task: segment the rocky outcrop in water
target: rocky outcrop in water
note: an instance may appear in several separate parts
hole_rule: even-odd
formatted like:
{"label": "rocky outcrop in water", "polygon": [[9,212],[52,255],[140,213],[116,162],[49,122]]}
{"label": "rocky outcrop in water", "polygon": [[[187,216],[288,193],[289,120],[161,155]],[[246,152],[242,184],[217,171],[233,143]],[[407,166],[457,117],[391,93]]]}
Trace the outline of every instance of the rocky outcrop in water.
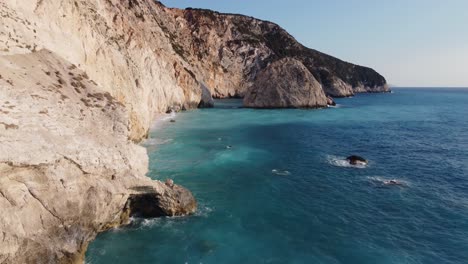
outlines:
{"label": "rocky outcrop in water", "polygon": [[360,156],[354,155],[352,155],[346,158],[346,160],[352,165],[367,165],[368,161],[364,158]]}
{"label": "rocky outcrop in water", "polygon": [[[183,10],[167,8],[157,1],[133,0],[61,0],[35,0],[27,1],[5,0],[0,3],[0,161],[0,263],[60,263],[81,262],[88,243],[97,233],[127,222],[130,215],[156,216],[189,214],[195,210],[196,202],[189,191],[180,186],[153,181],[146,177],[148,159],[145,149],[134,144],[145,138],[155,113],[213,106],[212,97],[243,97],[247,94],[264,94],[265,98],[257,97],[251,100],[274,106],[314,107],[326,105],[326,96],[347,96],[357,92],[378,92],[387,90],[384,78],[371,69],[354,65],[304,47],[276,24],[238,15],[222,14],[205,10]],[[277,85],[265,87],[267,76],[277,79]],[[281,98],[272,98],[280,92]],[[288,77],[282,81],[279,75]]]}
{"label": "rocky outcrop in water", "polygon": [[336,102],[329,96],[327,96],[327,105],[330,106],[336,106]]}
{"label": "rocky outcrop in water", "polygon": [[272,63],[259,73],[256,77],[252,87],[246,94],[244,100],[245,107],[264,108],[315,108],[327,106],[327,98],[324,93],[322,87],[310,72],[300,61],[290,58],[285,58]]}

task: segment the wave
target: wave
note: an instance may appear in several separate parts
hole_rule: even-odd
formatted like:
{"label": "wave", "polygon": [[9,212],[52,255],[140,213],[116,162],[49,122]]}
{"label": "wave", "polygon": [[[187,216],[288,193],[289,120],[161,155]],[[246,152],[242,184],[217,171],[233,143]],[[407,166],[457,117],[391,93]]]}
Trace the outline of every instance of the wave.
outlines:
{"label": "wave", "polygon": [[130,229],[137,230],[146,229],[154,227],[171,227],[173,224],[175,219],[178,218],[182,218],[180,217],[167,217],[149,218],[131,217],[130,220],[130,225],[128,226]]}
{"label": "wave", "polygon": [[343,106],[340,104],[335,104],[337,105],[332,106],[334,105],[329,105],[326,107],[331,108],[340,108]]}
{"label": "wave", "polygon": [[274,174],[283,176],[287,176],[291,174],[289,171],[285,170],[272,169],[274,170],[270,171]]}
{"label": "wave", "polygon": [[170,112],[171,113],[167,114],[160,119],[163,121],[167,121],[173,119],[175,119],[177,115],[176,112],[172,112],[174,111]]}
{"label": "wave", "polygon": [[327,158],[328,163],[334,166],[341,167],[357,168],[362,169],[368,167],[368,163],[367,165],[362,164],[358,164],[354,165],[350,164],[346,157],[342,157],[330,155],[328,155]]}
{"label": "wave", "polygon": [[[166,217],[150,218],[130,217],[130,225],[137,229],[144,229],[158,226],[159,227],[171,227],[175,222],[185,219],[189,218],[186,216],[175,216],[171,217]],[[215,210],[207,206],[199,205],[197,211],[191,216],[207,217]],[[114,228],[114,232],[116,231],[118,232],[120,228]]]}
{"label": "wave", "polygon": [[151,219],[142,219],[142,220],[139,224],[143,227],[151,227],[157,225],[161,223],[161,219],[163,218],[155,218]]}
{"label": "wave", "polygon": [[211,208],[206,206],[199,206],[199,207],[195,213],[194,215],[196,216],[207,217],[215,210]]}
{"label": "wave", "polygon": [[404,180],[392,178],[385,178],[377,176],[372,176],[374,177],[367,177],[368,180],[377,187],[386,187],[395,186],[406,187],[410,186],[410,182]]}
{"label": "wave", "polygon": [[151,138],[147,138],[143,143],[143,145],[148,146],[153,146],[166,144],[174,140],[170,138],[168,139]]}
{"label": "wave", "polygon": [[168,114],[158,114],[153,122],[153,123],[150,130],[155,131],[153,130],[157,130],[163,126],[163,124],[168,122],[171,120],[176,119],[177,115],[176,112],[172,112]]}

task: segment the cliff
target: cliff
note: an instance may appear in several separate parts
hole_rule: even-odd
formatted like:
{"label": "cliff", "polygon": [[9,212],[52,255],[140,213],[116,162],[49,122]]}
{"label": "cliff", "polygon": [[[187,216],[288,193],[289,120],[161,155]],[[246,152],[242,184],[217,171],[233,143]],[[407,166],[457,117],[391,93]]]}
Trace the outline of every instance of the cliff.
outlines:
{"label": "cliff", "polygon": [[302,63],[322,86],[325,94],[335,97],[349,96],[361,92],[385,92],[389,91],[385,78],[372,69],[352,64],[303,46],[277,24],[241,15],[231,14],[224,14],[208,10],[190,8],[185,10],[175,9],[166,9],[166,13],[176,22],[163,26],[167,31],[173,44],[177,47],[178,55],[194,67],[194,71],[207,85],[214,97],[222,98],[227,97],[243,97],[253,86],[259,73],[269,64],[285,58],[292,58]]}
{"label": "cliff", "polygon": [[166,8],[159,1],[133,0],[124,1],[108,0],[79,1],[63,0],[58,6],[55,1],[47,0],[20,1],[7,0],[0,2],[0,22],[4,25],[0,32],[0,55],[29,53],[46,48],[88,73],[91,78],[126,107],[130,115],[131,138],[137,142],[145,137],[154,113],[212,105],[211,95],[216,98],[243,97],[252,86],[258,73],[271,63],[284,58],[293,58],[301,62],[322,86],[325,94],[336,97],[353,95],[358,92],[384,92],[388,90],[385,79],[372,69],[348,63],[303,46],[284,30],[276,24],[246,16],[220,13],[208,10],[196,9],[183,10]]}
{"label": "cliff", "polygon": [[0,57],[0,113],[0,206],[2,213],[0,220],[0,263],[45,263],[72,262],[81,260],[88,242],[99,232],[128,222],[128,217],[141,212],[141,197],[158,197],[148,208],[160,211],[153,216],[189,214],[195,210],[195,201],[188,191],[179,186],[169,186],[158,181],[153,181],[146,177],[148,159],[144,148],[129,142],[129,116],[124,106],[113,98],[74,65],[46,50],[26,55],[22,54]]}
{"label": "cliff", "polygon": [[131,122],[131,137],[137,141],[143,138],[146,134],[154,113],[166,111],[169,107],[184,108],[193,108],[199,104],[201,96],[200,84],[193,78],[186,62],[179,58],[172,48],[171,43],[159,25],[157,20],[165,10],[151,1],[74,1],[70,0],[57,2],[49,0],[21,1],[8,0],[1,3],[1,20],[3,27],[0,34],[0,45],[4,54],[28,53],[45,48],[55,53],[84,71],[107,92],[128,108]]}
{"label": "cliff", "polygon": [[[302,46],[276,24],[244,16],[224,14],[203,10],[168,9],[158,2],[142,0],[33,0],[29,1],[3,0],[0,4],[0,169],[0,263],[60,263],[81,262],[87,245],[97,233],[128,222],[129,215],[157,216],[191,214],[197,206],[194,197],[184,187],[147,179],[148,160],[145,149],[135,144],[146,137],[155,113],[212,106],[212,97],[244,97],[248,92],[265,95],[255,99],[275,105],[284,101],[287,108],[306,102],[303,107],[317,107],[325,104],[325,95],[346,96],[358,92],[386,91],[385,79],[370,69],[350,64]],[[279,75],[287,77],[275,86],[264,86],[268,79]],[[297,73],[301,76],[292,88],[286,85]]]}

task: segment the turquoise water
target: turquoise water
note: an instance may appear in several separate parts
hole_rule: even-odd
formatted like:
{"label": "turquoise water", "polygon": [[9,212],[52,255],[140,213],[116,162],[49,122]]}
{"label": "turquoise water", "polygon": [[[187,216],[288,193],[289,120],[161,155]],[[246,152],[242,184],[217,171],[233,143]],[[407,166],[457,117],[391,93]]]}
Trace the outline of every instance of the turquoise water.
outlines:
{"label": "turquoise water", "polygon": [[[468,263],[468,89],[396,89],[393,94],[363,94],[352,98],[338,99],[339,107],[319,110],[256,110],[235,108],[242,103],[237,100],[217,101],[217,108],[191,111],[178,114],[175,123],[166,122],[154,131],[146,144],[150,155],[150,177],[162,180],[169,178],[189,188],[200,202],[196,216],[147,220],[135,220],[132,226],[101,234],[90,246],[86,259],[87,263],[357,263]],[[369,158],[369,165],[364,168],[347,167],[341,159],[353,153]],[[404,186],[385,186],[384,180],[398,179]]]}

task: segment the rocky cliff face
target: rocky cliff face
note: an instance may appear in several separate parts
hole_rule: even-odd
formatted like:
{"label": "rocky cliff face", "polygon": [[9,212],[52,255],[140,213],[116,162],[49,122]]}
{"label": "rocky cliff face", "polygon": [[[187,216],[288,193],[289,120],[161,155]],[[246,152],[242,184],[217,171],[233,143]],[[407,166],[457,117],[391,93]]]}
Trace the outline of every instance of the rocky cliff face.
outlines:
{"label": "rocky cliff face", "polygon": [[144,177],[147,171],[147,157],[145,149],[130,142],[129,115],[125,107],[90,79],[88,75],[49,51],[44,50],[26,55],[0,56],[0,176],[0,206],[2,213],[0,220],[0,263],[47,263],[72,262],[81,260],[88,242],[95,237],[96,233],[127,222],[130,215],[139,213],[145,199],[153,202],[144,204],[147,210],[156,211],[150,216],[173,215],[184,215],[194,212],[196,205],[194,198],[188,191],[177,185],[171,186]]}
{"label": "rocky cliff face", "polygon": [[172,23],[172,21],[164,21],[165,11],[159,4],[144,0],[119,1],[95,0],[91,1],[77,0],[66,0],[62,1],[42,0],[25,1],[5,0],[0,3],[0,21],[2,25],[0,32],[0,54],[29,53],[46,48],[88,73],[89,77],[101,86],[104,91],[108,92],[127,108],[130,114],[131,136],[136,142],[145,136],[155,112],[163,112],[172,107],[177,109],[197,107],[200,102],[202,93],[201,85],[192,73],[190,65],[178,56],[160,23]]}
{"label": "rocky cliff face", "polygon": [[6,0],[0,3],[0,21],[4,26],[0,31],[0,55],[28,53],[45,48],[55,53],[88,73],[91,78],[126,107],[130,114],[131,138],[138,141],[145,137],[154,113],[174,109],[184,109],[212,105],[211,96],[219,98],[232,97],[243,97],[252,86],[258,73],[271,63],[284,58],[293,58],[301,62],[322,86],[325,94],[336,97],[352,95],[357,92],[383,92],[388,91],[385,79],[372,69],[348,63],[303,46],[277,24],[241,15],[223,14],[207,10],[195,9],[180,10],[167,8],[158,1],[134,0],[121,1],[113,0],[64,0],[60,2],[45,0],[22,1]]}
{"label": "rocky cliff face", "polygon": [[[0,126],[0,263],[65,263],[81,261],[88,242],[99,232],[127,222],[130,215],[156,216],[189,214],[195,210],[196,202],[190,192],[180,186],[153,181],[146,177],[148,159],[145,149],[134,144],[145,138],[155,112],[212,106],[212,97],[246,97],[246,104],[291,107],[316,107],[326,104],[326,95],[345,96],[358,92],[387,91],[385,80],[373,70],[347,63],[302,46],[277,25],[245,16],[222,14],[210,11],[169,9],[158,2],[143,0],[33,0],[29,1],[2,0],[0,6]],[[275,86],[266,86],[268,78],[276,78]]]}
{"label": "rocky cliff face", "polygon": [[[349,96],[359,92],[384,92],[389,91],[385,78],[372,69],[345,62],[333,57],[305,47],[299,43],[281,27],[273,23],[245,16],[232,14],[226,14],[200,9],[166,9],[165,13],[177,22],[165,26],[171,34],[171,40],[177,47],[178,55],[194,67],[194,72],[206,83],[214,97],[243,97],[254,86],[257,75],[269,64],[285,58],[292,58],[302,63],[322,86],[325,94],[335,97]],[[284,69],[283,73],[286,73],[288,69]]]}

